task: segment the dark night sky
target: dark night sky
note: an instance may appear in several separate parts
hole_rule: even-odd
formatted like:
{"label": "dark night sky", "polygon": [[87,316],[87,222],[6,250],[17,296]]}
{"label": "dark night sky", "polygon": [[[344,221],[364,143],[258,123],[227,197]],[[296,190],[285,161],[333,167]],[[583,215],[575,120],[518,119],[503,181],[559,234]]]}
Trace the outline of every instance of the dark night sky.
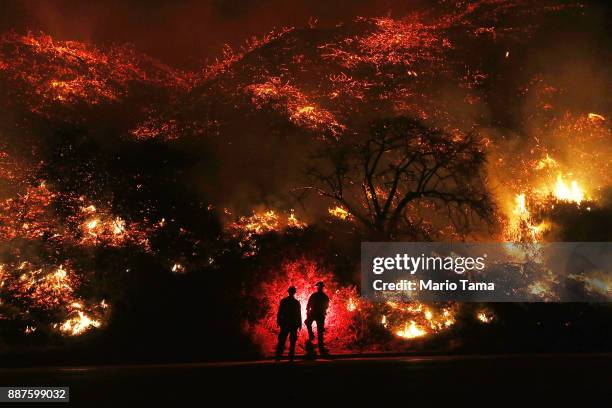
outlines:
{"label": "dark night sky", "polygon": [[329,1],[288,0],[219,0],[205,1],[183,0],[173,1],[147,0],[90,2],[69,0],[52,0],[10,1],[0,3],[0,31],[14,29],[20,32],[41,30],[57,39],[88,41],[98,44],[119,43],[133,43],[137,49],[175,66],[186,68],[199,68],[205,60],[217,56],[225,42],[235,47],[251,36],[264,34],[275,28],[286,26],[306,26],[311,17],[316,19],[319,26],[333,25],[360,16],[378,16],[383,15],[400,16],[428,2],[421,0],[336,0],[331,7]]}

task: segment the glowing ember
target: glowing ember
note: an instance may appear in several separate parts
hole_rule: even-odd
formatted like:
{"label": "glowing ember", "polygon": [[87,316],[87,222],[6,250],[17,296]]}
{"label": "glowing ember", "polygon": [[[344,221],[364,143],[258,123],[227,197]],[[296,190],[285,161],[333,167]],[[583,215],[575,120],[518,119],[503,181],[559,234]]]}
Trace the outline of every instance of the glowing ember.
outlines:
{"label": "glowing ember", "polygon": [[589,119],[595,121],[605,121],[605,117],[599,114],[595,113],[589,113],[588,116]]}
{"label": "glowing ember", "polygon": [[171,270],[172,272],[177,273],[182,273],[186,272],[186,268],[181,264],[180,263],[176,263],[172,266]]}
{"label": "glowing ember", "polygon": [[255,254],[257,250],[257,244],[255,241],[255,236],[271,232],[279,232],[288,229],[294,228],[301,229],[305,228],[307,224],[299,220],[292,211],[288,214],[279,213],[273,210],[266,210],[268,211],[255,212],[250,216],[245,216],[241,217],[236,221],[226,225],[226,230],[235,238],[240,239],[240,245],[248,250],[245,255],[250,256]]}
{"label": "glowing ember", "polygon": [[490,311],[486,310],[487,311],[483,311],[477,312],[476,317],[480,322],[485,323],[490,323],[494,320],[494,316]]}
{"label": "glowing ember", "polygon": [[336,137],[340,135],[345,128],[345,126],[339,123],[331,112],[311,102],[308,97],[295,87],[286,83],[282,83],[280,78],[270,78],[267,82],[249,85],[246,89],[252,96],[252,102],[259,110],[265,105],[269,105],[274,109],[288,116],[289,120],[296,125],[317,132],[323,132],[323,137],[326,134]]}
{"label": "glowing ember", "polygon": [[558,166],[558,164],[556,160],[555,160],[547,154],[546,154],[545,158],[542,159],[538,161],[535,167],[536,170],[541,170],[547,168],[553,168]]}
{"label": "glowing ember", "polygon": [[287,227],[290,228],[295,228],[302,229],[308,226],[307,225],[307,224],[297,219],[292,209],[291,212],[288,218],[287,219]]}
{"label": "glowing ember", "polygon": [[114,47],[105,51],[86,44],[73,41],[57,41],[44,34],[29,34],[25,36],[9,33],[0,37],[0,61],[11,61],[2,67],[3,76],[15,83],[15,87],[23,90],[33,112],[46,113],[56,104],[67,106],[83,104],[92,106],[125,98],[133,81],[170,89],[187,89],[190,85],[189,76],[138,53],[130,47]]}
{"label": "glowing ember", "polygon": [[226,45],[223,50],[223,54],[222,58],[218,59],[212,64],[205,68],[204,79],[212,79],[223,74],[234,64],[241,60],[246,54],[264,46],[274,40],[283,36],[287,33],[293,31],[293,27],[285,27],[277,31],[272,31],[260,38],[256,37],[252,37],[243,45],[239,51],[233,50],[230,46]]}
{"label": "glowing ember", "polygon": [[89,246],[104,245],[114,247],[118,247],[130,244],[139,246],[146,250],[149,249],[148,235],[152,229],[146,230],[136,223],[127,224],[121,217],[114,217],[107,211],[100,211],[94,205],[81,208],[81,213],[72,217],[72,220],[78,222],[81,217],[85,217],[85,220],[81,222],[81,228],[82,236],[80,240],[80,244]]}
{"label": "glowing ember", "polygon": [[30,269],[29,263],[22,263],[17,270],[20,274],[18,280],[7,280],[7,289],[14,291],[16,297],[22,298],[32,304],[33,307],[37,307],[43,309],[51,309],[69,303],[73,303],[74,287],[79,282],[75,274],[67,271],[63,265],[50,272],[46,271],[42,268],[36,269]]}
{"label": "glowing ember", "polygon": [[[99,220],[92,220],[88,222],[86,222],[86,227],[89,231],[93,231],[96,227],[98,224]],[[89,232],[91,233],[95,235],[93,232]]]}
{"label": "glowing ember", "polygon": [[455,304],[448,306],[436,306],[432,305],[428,306],[419,302],[404,303],[392,302],[386,302],[387,310],[384,315],[382,324],[398,337],[405,338],[423,337],[427,335],[438,333],[454,325],[456,315],[459,305]]}
{"label": "glowing ember", "polygon": [[400,337],[409,339],[419,337],[426,336],[427,332],[416,324],[414,320],[409,322],[405,323],[405,325],[402,329],[395,332],[396,335]]}
{"label": "glowing ember", "polygon": [[351,220],[352,216],[347,210],[342,207],[338,206],[331,208],[328,209],[329,214],[342,220]]}
{"label": "glowing ember", "polygon": [[36,316],[38,320],[35,326],[31,324],[27,325],[25,331],[27,335],[35,332],[37,327],[48,324],[44,319],[56,320],[59,316],[69,316],[61,323],[55,323],[50,326],[65,334],[78,335],[92,328],[100,327],[102,323],[102,318],[109,306],[105,301],[86,308],[84,302],[76,293],[80,280],[76,272],[64,265],[52,268],[46,267],[35,267],[30,262],[24,261],[17,265],[5,264],[0,264],[1,278],[0,292],[6,305],[10,305],[28,316]]}
{"label": "glowing ember", "polygon": [[54,236],[60,233],[60,226],[58,220],[54,219],[51,210],[51,206],[57,196],[48,189],[43,182],[36,187],[28,186],[23,193],[15,197],[11,197],[0,201],[0,221],[0,237],[7,240],[18,238],[29,239],[36,239],[46,234]]}
{"label": "glowing ember", "polygon": [[[424,24],[416,19],[396,20],[389,18],[379,18],[365,21],[372,23],[377,29],[369,35],[353,39],[340,44],[327,44],[321,47],[324,51],[323,57],[337,60],[345,67],[350,69],[360,64],[371,64],[379,69],[386,65],[399,65],[410,66],[420,60],[432,60],[435,50],[443,49],[444,39],[435,34],[433,28]],[[356,47],[348,48],[347,44],[353,45],[355,42]]]}
{"label": "glowing ember", "polygon": [[93,319],[88,316],[84,313],[78,309],[76,317],[70,318],[63,322],[59,328],[61,332],[70,335],[74,336],[79,335],[87,331],[92,328],[98,328],[101,326],[101,322]]}
{"label": "glowing ember", "polygon": [[246,234],[260,234],[266,232],[279,230],[280,224],[279,218],[275,211],[270,210],[260,213],[255,213],[249,217],[243,217],[237,222],[232,225],[232,228],[242,231]]}
{"label": "glowing ember", "polygon": [[[128,223],[120,217],[113,216],[109,210],[100,210],[95,205],[81,206],[84,197],[76,197],[72,195],[52,192],[43,182],[34,187],[26,186],[23,193],[0,201],[0,238],[8,240],[19,238],[33,240],[47,237],[51,240],[68,244],[91,246],[104,245],[114,247],[119,247],[129,245],[137,245],[148,251],[149,247],[148,235],[155,229],[135,222]],[[72,209],[69,214],[60,216],[53,208],[60,202]]]}
{"label": "glowing ember", "polygon": [[347,304],[347,310],[353,312],[351,311],[355,311],[357,308],[357,303],[353,298],[349,298],[349,300]]}
{"label": "glowing ember", "polygon": [[529,285],[527,288],[528,293],[532,295],[545,301],[553,301],[559,298],[555,292],[554,287],[558,282],[553,274],[549,270],[549,273],[545,275],[538,280]]}

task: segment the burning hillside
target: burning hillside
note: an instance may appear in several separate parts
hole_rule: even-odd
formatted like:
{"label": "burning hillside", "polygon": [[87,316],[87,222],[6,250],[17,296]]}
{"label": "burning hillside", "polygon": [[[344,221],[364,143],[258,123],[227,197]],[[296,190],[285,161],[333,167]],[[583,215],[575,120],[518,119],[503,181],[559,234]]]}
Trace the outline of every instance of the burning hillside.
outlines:
{"label": "burning hillside", "polygon": [[[517,0],[509,2],[483,0],[470,2],[445,2],[400,16],[355,17],[340,24],[286,28],[249,41],[238,51],[226,47],[221,58],[197,71],[183,72],[139,52],[133,47],[58,40],[46,34],[6,32],[0,38],[0,320],[3,334],[15,345],[25,337],[51,343],[75,335],[125,331],[146,338],[171,339],[170,331],[197,344],[213,325],[237,338],[240,330],[265,353],[271,352],[275,333],[274,311],[290,284],[296,286],[303,306],[315,280],[324,281],[332,299],[328,335],[332,351],[407,350],[472,323],[494,326],[503,320],[493,306],[468,311],[462,304],[372,303],[359,298],[356,248],[365,240],[509,241],[526,244],[558,240],[610,240],[611,135],[608,79],[590,74],[606,68],[608,52],[594,46],[581,65],[569,60],[578,46],[558,39],[558,25],[575,21],[578,31],[595,19],[596,10],[570,2]],[[539,300],[556,300],[556,274],[536,267],[515,273],[533,279],[532,294]],[[598,275],[575,281],[595,292],[608,293],[611,283]],[[601,42],[591,31],[575,41],[580,45]],[[553,44],[558,55],[548,55]]]}
{"label": "burning hillside", "polygon": [[[159,116],[159,107],[191,88],[192,80],[190,75],[167,66],[138,52],[131,46],[120,46],[101,49],[89,44],[72,41],[58,41],[43,33],[22,35],[10,32],[0,36],[0,90],[3,106],[21,110],[20,115],[25,118],[31,115],[42,116],[53,122],[81,123],[85,121],[109,121],[109,115],[117,115],[113,107],[122,106],[119,115],[132,115],[130,119],[113,117],[114,124],[129,127],[139,125],[134,119],[154,121],[150,116]],[[141,138],[147,135],[135,128],[132,135]]]}

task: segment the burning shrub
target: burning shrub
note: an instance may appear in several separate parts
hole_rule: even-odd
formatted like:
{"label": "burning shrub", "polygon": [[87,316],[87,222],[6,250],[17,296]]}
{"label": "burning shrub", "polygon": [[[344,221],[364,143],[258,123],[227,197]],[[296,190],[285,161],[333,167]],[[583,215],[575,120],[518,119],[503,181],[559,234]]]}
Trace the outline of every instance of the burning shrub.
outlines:
{"label": "burning shrub", "polygon": [[306,228],[307,224],[297,219],[293,211],[288,214],[279,213],[273,210],[258,212],[254,211],[252,215],[248,216],[242,216],[237,221],[226,224],[226,231],[234,238],[239,240],[239,246],[245,250],[244,256],[251,256],[257,253],[257,247],[256,236],[271,232],[279,232],[288,229],[301,229]]}
{"label": "burning shrub", "polygon": [[71,41],[58,41],[45,34],[30,34],[23,36],[12,33],[0,36],[0,69],[5,77],[14,82],[11,88],[21,90],[25,95],[30,108],[34,112],[47,113],[55,105],[73,106],[78,104],[95,105],[119,100],[127,94],[131,82],[137,81],[148,85],[178,89],[186,89],[190,86],[189,80],[184,74],[139,53],[127,46],[101,50],[88,44]]}
{"label": "burning shrub", "polygon": [[282,84],[280,78],[270,78],[266,83],[252,84],[247,87],[246,91],[252,95],[252,103],[259,109],[268,104],[272,106],[274,110],[282,112],[287,115],[289,121],[297,126],[317,132],[328,133],[335,137],[339,136],[346,127],[339,123],[332,113],[318,106],[307,98],[304,94],[294,87],[288,84]]}
{"label": "burning shrub", "polygon": [[0,263],[0,292],[3,300],[0,304],[4,308],[2,318],[9,318],[20,327],[27,336],[38,331],[51,331],[64,335],[79,335],[91,329],[100,327],[108,317],[107,312],[108,304],[103,300],[99,302],[85,302],[76,292],[81,282],[80,275],[72,268],[65,265],[35,265],[25,261],[16,263]]}
{"label": "burning shrub", "polygon": [[[323,281],[330,300],[325,326],[325,343],[332,353],[338,353],[391,350],[396,351],[404,351],[414,347],[413,339],[421,340],[448,329],[454,325],[459,304],[428,305],[418,302],[403,303],[399,302],[376,303],[360,298],[354,286],[344,286],[337,281],[332,271],[310,259],[303,258],[286,262],[254,288],[252,292],[256,302],[261,308],[255,318],[245,324],[244,329],[254,343],[258,345],[264,354],[271,354],[275,348],[279,329],[276,323],[277,308],[282,298],[286,297],[289,286],[295,286],[297,290],[296,296],[302,307],[302,319],[306,319],[306,307],[309,296],[315,291],[314,284],[319,281]],[[307,332],[304,326],[298,335],[297,352],[304,351],[304,345],[307,338]]]}

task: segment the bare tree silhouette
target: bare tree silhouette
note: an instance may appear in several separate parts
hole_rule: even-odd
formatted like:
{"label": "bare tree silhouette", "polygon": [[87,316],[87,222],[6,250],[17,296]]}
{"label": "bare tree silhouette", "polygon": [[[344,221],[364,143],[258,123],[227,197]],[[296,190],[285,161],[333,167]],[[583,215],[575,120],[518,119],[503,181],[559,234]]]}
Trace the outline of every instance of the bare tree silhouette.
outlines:
{"label": "bare tree silhouette", "polygon": [[307,171],[312,184],[309,188],[330,199],[350,213],[367,231],[372,238],[383,239],[392,239],[400,236],[415,239],[431,239],[437,234],[431,222],[433,218],[444,224],[453,226],[456,232],[467,232],[475,219],[490,221],[493,213],[493,203],[487,191],[484,174],[485,157],[482,143],[472,134],[450,134],[437,129],[427,127],[418,121],[404,117],[376,121],[364,135],[357,135],[328,143],[315,154],[316,164]]}

